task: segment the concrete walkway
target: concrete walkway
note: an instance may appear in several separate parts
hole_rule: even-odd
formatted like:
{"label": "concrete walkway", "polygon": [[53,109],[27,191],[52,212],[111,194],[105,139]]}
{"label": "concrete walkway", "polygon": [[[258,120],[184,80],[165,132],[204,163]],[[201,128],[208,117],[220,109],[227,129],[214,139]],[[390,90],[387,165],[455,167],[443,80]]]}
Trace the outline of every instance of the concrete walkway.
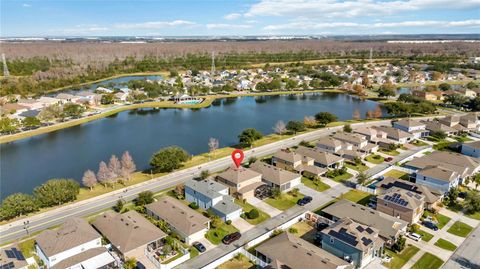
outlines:
{"label": "concrete walkway", "polygon": [[262,211],[266,213],[272,217],[276,216],[282,213],[280,210],[270,205],[255,197],[251,198],[249,198],[248,202]]}
{"label": "concrete walkway", "polygon": [[232,221],[233,226],[234,226],[241,232],[239,233],[243,233],[253,228],[254,226],[249,223],[244,219],[240,217]]}

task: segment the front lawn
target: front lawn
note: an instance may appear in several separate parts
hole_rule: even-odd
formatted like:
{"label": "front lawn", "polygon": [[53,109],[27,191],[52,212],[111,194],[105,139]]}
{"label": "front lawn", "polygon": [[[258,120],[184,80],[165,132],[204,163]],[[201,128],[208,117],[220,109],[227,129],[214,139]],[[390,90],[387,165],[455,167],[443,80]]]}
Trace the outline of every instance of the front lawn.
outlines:
{"label": "front lawn", "polygon": [[217,268],[219,269],[253,269],[257,267],[245,256],[241,254],[239,254],[232,259],[222,264]]}
{"label": "front lawn", "polygon": [[408,180],[409,175],[408,174],[408,173],[398,170],[393,169],[382,175],[385,177],[392,177],[394,178]]}
{"label": "front lawn", "polygon": [[415,263],[411,269],[437,269],[441,267],[443,263],[443,260],[432,254],[427,252]]}
{"label": "front lawn", "polygon": [[437,150],[438,151],[450,151],[450,150],[449,146],[455,143],[456,142],[452,142],[446,141],[448,142],[440,142],[434,145],[433,144],[433,149]]}
{"label": "front lawn", "polygon": [[340,182],[345,181],[351,178],[353,175],[347,172],[341,175],[335,176],[337,177],[328,177],[331,179],[337,182]]}
{"label": "front lawn", "polygon": [[388,249],[385,250],[388,255],[392,257],[392,260],[388,263],[384,263],[383,265],[391,269],[400,269],[416,254],[419,250],[420,249],[412,245],[409,245],[405,247],[405,249],[400,253],[396,253]]}
{"label": "front lawn", "polygon": [[205,236],[211,243],[216,245],[220,244],[223,237],[234,232],[238,232],[238,229],[232,225],[228,225],[224,223],[219,227],[215,228],[210,228],[212,229],[208,230]]}
{"label": "front lawn", "polygon": [[473,141],[473,140],[466,136],[454,136],[456,137],[452,137],[459,142],[463,142],[461,143],[466,142]]}
{"label": "front lawn", "polygon": [[434,245],[444,249],[446,250],[453,251],[457,248],[454,244],[448,241],[441,238],[437,240]]}
{"label": "front lawn", "polygon": [[365,160],[371,163],[375,164],[379,164],[384,162],[384,158],[380,155],[376,154],[372,154],[370,155],[366,157],[365,156]]}
{"label": "front lawn", "polygon": [[465,214],[465,216],[466,216],[473,219],[480,220],[480,212],[477,212],[473,214]]}
{"label": "front lawn", "polygon": [[369,167],[363,164],[360,164],[358,165],[354,163],[348,162],[346,162],[345,165],[346,167],[360,172],[365,171],[369,169]]}
{"label": "front lawn", "polygon": [[357,203],[364,205],[368,204],[372,195],[369,193],[360,191],[355,189],[356,190],[350,190],[350,191],[346,193],[341,195],[339,198],[342,199],[346,199],[351,201]]}
{"label": "front lawn", "polygon": [[266,213],[257,208],[252,205],[248,203],[242,203],[244,202],[237,200],[239,199],[235,199],[235,203],[242,207],[244,212],[249,212],[253,209],[254,209],[258,210],[259,214],[259,216],[258,217],[254,219],[250,219],[247,217],[243,218],[252,225],[256,225],[270,218],[270,216]]}
{"label": "front lawn", "polygon": [[396,150],[380,149],[379,151],[385,154],[392,156],[396,156],[400,154],[400,152]]}
{"label": "front lawn", "polygon": [[413,142],[411,144],[418,147],[427,146],[428,144],[422,141],[417,139],[418,140],[416,140]]}
{"label": "front lawn", "polygon": [[283,193],[277,198],[268,198],[264,200],[265,202],[274,207],[278,209],[283,211],[288,209],[296,205],[298,200],[304,197],[304,195],[300,194],[299,194],[295,197],[287,193]]}
{"label": "front lawn", "polygon": [[330,188],[330,186],[329,185],[324,183],[320,180],[315,180],[315,181],[305,177],[302,177],[301,182],[306,186],[319,192],[325,191],[326,190]]}
{"label": "front lawn", "polygon": [[435,217],[435,218],[437,221],[437,226],[440,230],[441,229],[452,219],[446,216],[441,214],[437,214]]}
{"label": "front lawn", "polygon": [[414,233],[416,233],[422,236],[422,241],[429,242],[434,236],[431,234],[425,231],[419,229],[419,230]]}
{"label": "front lawn", "polygon": [[456,221],[447,231],[448,232],[455,235],[462,237],[467,237],[468,235],[473,229],[472,227],[460,221]]}

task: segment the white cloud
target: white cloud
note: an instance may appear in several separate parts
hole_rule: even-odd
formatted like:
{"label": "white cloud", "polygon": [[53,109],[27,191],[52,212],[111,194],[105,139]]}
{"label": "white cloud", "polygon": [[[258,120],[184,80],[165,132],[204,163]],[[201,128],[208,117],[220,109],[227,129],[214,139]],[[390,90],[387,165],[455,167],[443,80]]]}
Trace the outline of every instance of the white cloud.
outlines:
{"label": "white cloud", "polygon": [[111,28],[94,25],[78,25],[72,28],[56,29],[49,30],[49,32],[53,34],[66,35],[87,35],[96,34],[110,30],[110,29]]}
{"label": "white cloud", "polygon": [[23,2],[22,7],[28,8],[32,6],[31,5],[26,3],[24,3]]}
{"label": "white cloud", "polygon": [[446,10],[455,9],[480,8],[480,0],[458,0],[454,1],[448,0],[396,0],[390,1],[368,0],[325,0],[321,1],[315,0],[264,0],[251,6],[249,11],[245,15],[246,17],[259,16],[285,16],[309,18],[316,18],[321,17],[325,18],[348,17],[362,17],[371,15],[388,14],[395,14],[399,12],[413,11],[431,9],[442,9]]}
{"label": "white cloud", "polygon": [[206,27],[209,29],[248,29],[253,27],[252,25],[244,24],[227,24],[219,23],[217,24],[206,24]]}
{"label": "white cloud", "polygon": [[234,20],[240,18],[242,15],[239,13],[231,13],[226,15],[225,14],[224,19],[229,20]]}
{"label": "white cloud", "polygon": [[152,22],[134,23],[123,23],[115,24],[114,26],[115,28],[124,29],[161,29],[165,28],[186,27],[191,27],[197,25],[196,23],[190,21],[182,20],[175,20],[173,21],[156,21]]}

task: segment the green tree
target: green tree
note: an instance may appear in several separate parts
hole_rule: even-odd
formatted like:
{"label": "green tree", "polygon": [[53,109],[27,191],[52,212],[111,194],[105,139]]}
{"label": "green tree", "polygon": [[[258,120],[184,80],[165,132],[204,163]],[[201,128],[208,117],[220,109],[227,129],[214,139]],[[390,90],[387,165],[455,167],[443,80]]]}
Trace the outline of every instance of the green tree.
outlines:
{"label": "green tree", "polygon": [[468,214],[473,214],[479,212],[480,212],[480,196],[479,192],[475,191],[469,191],[465,199],[465,209]]}
{"label": "green tree", "polygon": [[121,199],[117,200],[117,201],[113,208],[116,212],[121,212],[124,206],[125,202]]}
{"label": "green tree", "polygon": [[190,159],[190,155],[183,149],[177,146],[171,146],[173,147],[168,147],[160,150],[153,155],[150,161],[150,164],[153,168],[153,172],[170,172],[176,169],[180,168],[183,163],[184,162]]}
{"label": "green tree", "polygon": [[405,248],[405,244],[406,240],[402,235],[400,235],[396,242],[393,244],[392,248],[395,252],[400,253]]}
{"label": "green tree", "polygon": [[444,139],[448,136],[447,135],[444,131],[434,131],[430,133],[430,137],[431,136],[438,139]]}
{"label": "green tree", "polygon": [[363,172],[360,172],[357,176],[357,183],[361,185],[363,185],[368,179],[368,175]]}
{"label": "green tree", "polygon": [[135,201],[135,205],[138,206],[144,206],[144,205],[152,203],[154,201],[153,194],[151,191],[144,191],[139,193],[137,198]]}
{"label": "green tree", "polygon": [[200,174],[200,178],[203,180],[207,178],[209,175],[209,171],[207,170],[202,170]]}
{"label": "green tree", "polygon": [[445,103],[460,107],[461,107],[468,104],[470,100],[469,99],[469,98],[463,95],[459,94],[450,94],[452,95],[447,95],[444,100]]}
{"label": "green tree", "polygon": [[306,128],[305,124],[301,121],[289,121],[286,126],[286,129],[295,134],[298,132],[304,131]]}
{"label": "green tree", "polygon": [[41,125],[41,124],[40,120],[35,117],[27,117],[22,121],[23,126],[28,128],[37,127]]}
{"label": "green tree", "polygon": [[465,85],[467,87],[465,88],[472,89],[479,87],[480,86],[476,83],[472,81],[470,82]]}
{"label": "green tree", "polygon": [[66,117],[72,117],[77,118],[75,117],[80,117],[85,110],[84,107],[78,104],[70,103],[68,103],[63,106],[63,113],[64,113]]}
{"label": "green tree", "polygon": [[337,120],[337,117],[334,115],[328,112],[320,112],[315,115],[315,118],[320,125],[325,126],[329,123],[333,122]]}
{"label": "green tree", "polygon": [[442,91],[447,91],[451,89],[451,85],[447,83],[443,83],[439,84],[438,88]]}
{"label": "green tree", "polygon": [[38,203],[33,196],[21,193],[17,193],[7,196],[2,202],[0,208],[0,220],[6,220],[14,218],[18,216],[25,215],[32,212],[38,211],[39,207]]}
{"label": "green tree", "polygon": [[41,206],[46,207],[60,205],[69,202],[73,201],[76,199],[80,189],[80,184],[72,179],[50,179],[43,184],[38,187],[34,189],[33,193],[36,199],[37,199]]}
{"label": "green tree", "polygon": [[136,258],[127,258],[124,263],[124,268],[127,269],[135,269],[137,265],[137,261]]}
{"label": "green tree", "polygon": [[343,130],[344,132],[351,133],[353,130],[350,124],[346,124],[345,126],[344,124]]}
{"label": "green tree", "polygon": [[248,147],[252,146],[253,142],[263,137],[263,136],[260,132],[253,128],[247,128],[239,135],[238,136],[240,146],[244,147]]}
{"label": "green tree", "polygon": [[456,188],[451,188],[447,194],[448,199],[450,207],[456,204],[457,203],[457,199],[459,194],[459,190]]}
{"label": "green tree", "polygon": [[255,219],[259,217],[259,211],[256,209],[254,208],[252,209],[248,212],[247,217],[250,219]]}
{"label": "green tree", "polygon": [[113,93],[110,93],[102,95],[100,103],[104,105],[110,104],[113,104],[115,99],[115,97]]}
{"label": "green tree", "polygon": [[14,119],[11,119],[7,117],[2,117],[0,120],[0,132],[3,133],[10,133],[15,131],[18,130],[18,120]]}
{"label": "green tree", "polygon": [[387,98],[391,96],[395,96],[396,94],[396,87],[391,83],[383,83],[385,84],[381,85],[378,91],[379,98],[380,97],[387,97]]}

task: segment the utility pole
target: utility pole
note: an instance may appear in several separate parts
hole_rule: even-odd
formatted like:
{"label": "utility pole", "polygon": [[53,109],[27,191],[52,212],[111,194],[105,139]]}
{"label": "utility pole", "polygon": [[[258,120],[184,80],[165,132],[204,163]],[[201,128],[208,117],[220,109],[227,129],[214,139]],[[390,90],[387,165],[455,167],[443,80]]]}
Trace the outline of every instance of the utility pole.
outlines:
{"label": "utility pole", "polygon": [[5,78],[9,76],[9,73],[6,61],[5,55],[6,54],[2,53],[3,69],[3,74]]}
{"label": "utility pole", "polygon": [[373,59],[372,61],[373,55],[373,50],[374,49],[370,48],[370,52],[369,59],[370,65],[372,65]]}
{"label": "utility pole", "polygon": [[215,54],[213,50],[212,52],[212,62],[211,71],[211,75],[213,76],[215,72]]}

